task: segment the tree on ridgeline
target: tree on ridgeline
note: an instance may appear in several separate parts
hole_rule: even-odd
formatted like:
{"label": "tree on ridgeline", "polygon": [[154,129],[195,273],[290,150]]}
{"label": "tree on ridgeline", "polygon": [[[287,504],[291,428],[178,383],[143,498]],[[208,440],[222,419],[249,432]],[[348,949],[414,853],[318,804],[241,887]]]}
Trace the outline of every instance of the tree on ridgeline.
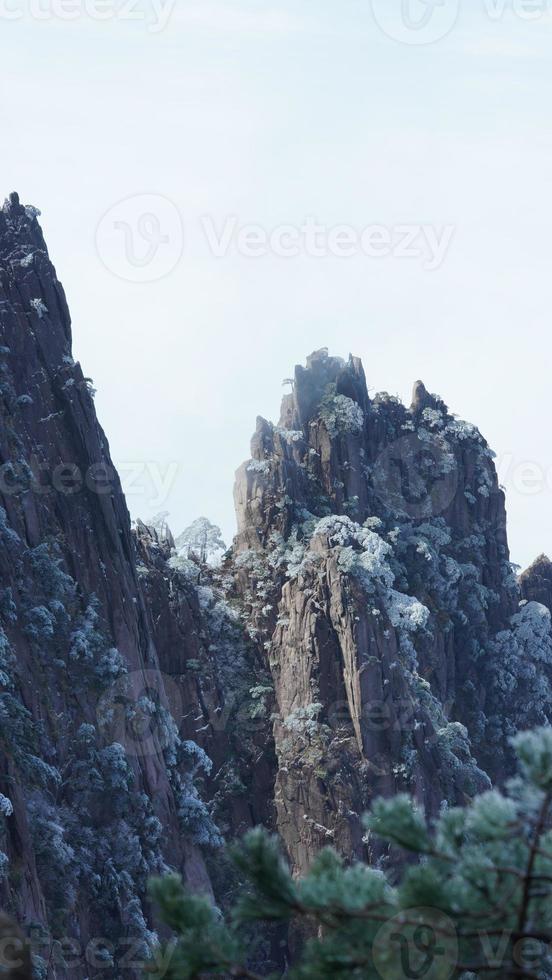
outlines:
{"label": "tree on ridgeline", "polygon": [[216,554],[225,551],[226,547],[220,528],[212,523],[205,517],[199,517],[176,538],[175,544],[178,552],[190,559],[195,558],[203,564]]}

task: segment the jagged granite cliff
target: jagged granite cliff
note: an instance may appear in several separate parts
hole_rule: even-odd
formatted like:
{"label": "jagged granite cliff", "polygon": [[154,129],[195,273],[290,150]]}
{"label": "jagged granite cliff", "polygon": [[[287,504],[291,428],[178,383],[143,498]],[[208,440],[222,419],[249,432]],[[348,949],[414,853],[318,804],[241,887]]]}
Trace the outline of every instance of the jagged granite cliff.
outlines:
{"label": "jagged granite cliff", "polygon": [[[179,868],[194,889],[211,890],[201,849],[221,842],[218,832],[196,790],[195,779],[211,765],[196,741],[180,736],[162,674],[151,609],[146,606],[127,509],[105,435],[97,422],[90,385],[72,356],[70,319],[64,293],[48,255],[34,208],[24,208],[13,194],[0,213],[0,687],[1,734],[0,779],[2,903],[35,937],[37,976],[113,976],[140,960],[151,937],[151,919],[146,899],[147,876],[169,866]],[[174,669],[189,659],[177,633],[171,656]],[[167,602],[164,630],[170,636],[176,616]],[[196,718],[198,702],[190,694],[187,707]],[[65,950],[51,941],[65,937],[72,941]]]}
{"label": "jagged granite cliff", "polygon": [[352,857],[373,846],[362,837],[360,816],[374,796],[407,790],[435,814],[444,799],[457,804],[510,772],[508,737],[514,730],[547,720],[552,709],[550,612],[540,602],[547,596],[541,588],[536,601],[520,605],[520,590],[509,561],[504,495],[497,482],[492,453],[476,428],[453,417],[443,402],[417,383],[410,409],[385,394],[369,398],[362,365],[356,357],[346,362],[321,350],[296,369],[292,393],[284,399],[278,426],[258,418],[251,459],[238,472],[235,495],[239,530],[234,561],[251,626],[262,639],[275,687],[274,733],[278,762],[275,790],[277,824],[294,865],[303,871],[323,844],[330,842]]}
{"label": "jagged granite cliff", "polygon": [[[136,976],[156,928],[146,893],[147,877],[170,866],[223,907],[236,885],[222,844],[259,821],[278,830],[295,871],[303,871],[322,846],[332,842],[346,857],[385,861],[388,856],[362,835],[360,816],[375,796],[406,789],[434,814],[444,801],[461,802],[511,771],[508,738],[514,730],[547,721],[552,713],[551,564],[542,557],[518,581],[509,562],[504,494],[498,485],[492,453],[476,428],[453,417],[444,403],[417,382],[410,409],[383,393],[370,399],[361,363],[316,352],[298,369],[277,426],[258,418],[251,458],[238,470],[235,494],[239,534],[219,569],[210,569],[176,553],[173,538],[138,523],[134,531],[94,406],[90,383],[72,358],[70,315],[33,210],[12,195],[0,213],[0,888],[2,906],[33,936],[36,977],[70,978]],[[272,936],[258,952],[265,962],[283,955]]]}

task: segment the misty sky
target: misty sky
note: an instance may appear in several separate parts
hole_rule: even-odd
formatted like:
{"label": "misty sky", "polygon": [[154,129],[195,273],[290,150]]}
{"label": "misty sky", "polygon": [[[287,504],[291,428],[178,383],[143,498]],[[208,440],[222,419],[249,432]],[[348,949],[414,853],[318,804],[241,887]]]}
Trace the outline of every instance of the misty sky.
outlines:
{"label": "misty sky", "polygon": [[[447,0],[436,10],[411,0],[408,25],[400,18],[401,0],[266,0],[178,0],[172,5],[122,3],[103,0],[103,20],[90,0],[0,0],[1,119],[0,193],[18,189],[24,202],[38,205],[51,255],[67,293],[73,320],[75,353],[97,386],[96,405],[116,462],[126,474],[131,512],[143,518],[166,508],[175,532],[203,512],[222,526],[228,542],[233,532],[232,473],[247,456],[256,416],[277,417],[283,379],[316,347],[361,355],[370,387],[409,398],[418,376],[460,416],[478,424],[497,454],[501,482],[506,485],[512,560],[525,565],[542,550],[552,553],[551,337],[552,131],[552,0]],[[145,469],[170,481],[170,492],[157,495]]]}

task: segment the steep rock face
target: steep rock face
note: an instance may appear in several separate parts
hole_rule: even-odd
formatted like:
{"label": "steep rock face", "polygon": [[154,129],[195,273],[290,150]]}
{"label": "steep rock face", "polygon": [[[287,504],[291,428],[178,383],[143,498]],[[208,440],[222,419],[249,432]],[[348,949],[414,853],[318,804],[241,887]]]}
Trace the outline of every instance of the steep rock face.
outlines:
{"label": "steep rock face", "polygon": [[[70,320],[63,289],[52,266],[33,208],[24,208],[14,194],[0,212],[0,690],[1,731],[0,780],[2,904],[34,933],[38,976],[52,953],[52,939],[69,936],[74,945],[68,966],[61,955],[54,956],[47,976],[118,976],[121,960],[140,960],[150,937],[150,915],[145,895],[147,876],[169,865],[180,869],[195,889],[210,890],[210,884],[199,844],[217,844],[218,833],[194,786],[194,777],[210,767],[207,758],[195,741],[179,736],[160,669],[152,622],[140,586],[128,513],[104,434],[96,419],[90,383],[72,358]],[[95,937],[104,937],[107,945],[94,947]]]}
{"label": "steep rock face", "polygon": [[206,781],[206,793],[213,801],[217,823],[226,837],[233,838],[258,823],[269,824],[273,822],[274,749],[263,700],[269,676],[264,659],[246,633],[242,617],[242,605],[233,587],[233,581],[225,569],[211,569],[175,554],[173,543],[138,521],[136,532],[138,567],[142,590],[150,616],[159,663],[173,718],[179,719],[181,737],[195,741],[207,752],[214,765]]}
{"label": "steep rock face", "polygon": [[547,719],[550,708],[550,615],[537,602],[518,609],[520,594],[509,560],[504,495],[499,487],[490,449],[476,428],[451,416],[445,404],[417,381],[410,410],[388,395],[369,397],[362,365],[356,357],[344,362],[320,350],[296,370],[292,393],[284,398],[278,426],[258,418],[251,459],[238,470],[235,493],[238,528],[235,560],[252,627],[267,653],[275,689],[275,739],[278,762],[276,785],[277,823],[296,869],[303,870],[323,843],[333,842],[345,854],[361,854],[363,846],[360,816],[374,796],[408,790],[434,813],[443,801],[461,802],[508,770],[508,735],[521,724]]}

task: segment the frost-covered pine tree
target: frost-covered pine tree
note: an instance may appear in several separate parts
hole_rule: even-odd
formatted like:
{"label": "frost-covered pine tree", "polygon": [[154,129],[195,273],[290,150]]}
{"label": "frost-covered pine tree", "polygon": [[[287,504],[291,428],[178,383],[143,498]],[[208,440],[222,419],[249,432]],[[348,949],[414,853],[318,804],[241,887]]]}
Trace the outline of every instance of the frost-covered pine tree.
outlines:
{"label": "frost-covered pine tree", "polygon": [[175,544],[179,553],[190,559],[195,558],[203,564],[218,552],[225,551],[226,547],[221,530],[218,526],[213,524],[205,517],[199,517],[177,537]]}
{"label": "frost-covered pine tree", "polygon": [[169,511],[160,511],[147,521],[147,525],[154,530],[155,530],[161,539],[165,539],[170,532],[168,523]]}
{"label": "frost-covered pine tree", "polygon": [[492,789],[474,798],[465,808],[445,808],[432,825],[405,795],[377,801],[365,819],[366,832],[420,857],[404,863],[398,884],[385,871],[359,863],[347,866],[332,849],[323,850],[305,878],[293,879],[282,857],[276,840],[259,828],[248,833],[233,855],[240,874],[248,883],[226,923],[207,900],[190,894],[176,875],[154,880],[151,889],[164,921],[176,934],[171,942],[156,952],[152,975],[170,980],[189,980],[226,976],[254,980],[281,975],[257,964],[264,962],[251,947],[251,926],[263,923],[301,926],[295,935],[310,935],[296,964],[285,975],[296,980],[373,980],[404,980],[408,978],[474,980],[478,977],[549,980],[552,972],[552,728],[543,728],[516,736],[512,741],[519,761],[519,775],[509,782],[504,792]]}

